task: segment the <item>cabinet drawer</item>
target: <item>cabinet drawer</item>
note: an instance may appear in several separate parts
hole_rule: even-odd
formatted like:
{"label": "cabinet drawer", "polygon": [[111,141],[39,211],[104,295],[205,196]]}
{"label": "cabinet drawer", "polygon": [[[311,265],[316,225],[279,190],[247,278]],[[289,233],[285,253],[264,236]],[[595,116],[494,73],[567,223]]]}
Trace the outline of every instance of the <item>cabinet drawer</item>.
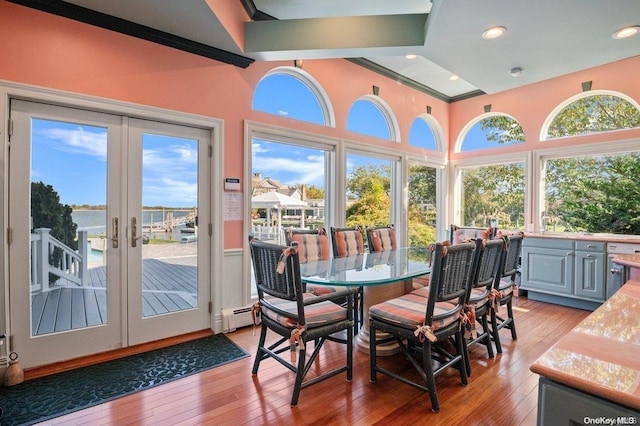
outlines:
{"label": "cabinet drawer", "polygon": [[523,239],[523,247],[537,247],[554,249],[565,250],[574,250],[574,241],[569,239],[551,238],[545,238],[527,237]]}
{"label": "cabinet drawer", "polygon": [[605,251],[606,243],[602,242],[586,241],[577,240],[575,243],[576,245],[575,247],[576,251],[584,251],[603,252]]}

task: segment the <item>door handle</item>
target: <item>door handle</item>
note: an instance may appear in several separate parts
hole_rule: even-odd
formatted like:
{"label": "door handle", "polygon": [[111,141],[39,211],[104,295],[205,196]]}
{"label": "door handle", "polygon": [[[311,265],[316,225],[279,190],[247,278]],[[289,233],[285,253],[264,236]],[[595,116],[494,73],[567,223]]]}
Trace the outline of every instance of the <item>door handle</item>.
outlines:
{"label": "door handle", "polygon": [[131,220],[131,247],[137,247],[137,239],[138,241],[137,232],[137,221],[136,217],[132,217]]}
{"label": "door handle", "polygon": [[112,219],[112,248],[118,248],[118,233],[119,231],[118,220],[117,216]]}

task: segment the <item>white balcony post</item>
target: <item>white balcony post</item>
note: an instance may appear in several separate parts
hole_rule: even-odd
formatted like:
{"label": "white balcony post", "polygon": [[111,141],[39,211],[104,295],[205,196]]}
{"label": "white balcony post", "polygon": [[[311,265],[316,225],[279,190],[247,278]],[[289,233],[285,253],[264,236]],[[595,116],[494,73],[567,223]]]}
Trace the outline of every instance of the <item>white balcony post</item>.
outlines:
{"label": "white balcony post", "polygon": [[87,231],[78,231],[78,254],[81,256],[80,263],[78,266],[78,276],[83,286],[87,284],[87,272],[89,257],[88,241],[87,236]]}
{"label": "white balcony post", "polygon": [[39,228],[34,230],[40,237],[39,243],[37,246],[37,251],[36,255],[38,260],[39,270],[38,268],[39,277],[39,281],[41,284],[42,291],[47,291],[50,289],[49,274],[49,238],[50,228]]}

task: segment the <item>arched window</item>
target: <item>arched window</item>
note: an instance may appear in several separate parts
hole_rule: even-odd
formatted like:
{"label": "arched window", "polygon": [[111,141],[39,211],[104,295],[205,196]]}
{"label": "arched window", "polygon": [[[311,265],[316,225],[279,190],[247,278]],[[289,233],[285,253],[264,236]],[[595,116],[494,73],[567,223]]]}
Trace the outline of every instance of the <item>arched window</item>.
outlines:
{"label": "arched window", "polygon": [[637,103],[632,99],[620,94],[603,91],[595,94],[591,93],[577,95],[558,106],[550,115],[543,129],[542,140],[574,136],[640,127],[640,111]]}
{"label": "arched window", "polygon": [[347,130],[354,132],[392,141],[399,142],[399,128],[396,120],[387,104],[378,96],[368,95],[357,100],[350,109],[347,121]]}
{"label": "arched window", "polygon": [[327,95],[316,80],[309,74],[301,69],[290,67],[278,67],[268,72],[258,83],[253,96],[252,109],[307,122],[334,127],[335,121],[333,110]]}
{"label": "arched window", "polygon": [[[435,151],[442,151],[440,140],[436,138],[436,134],[440,134],[442,133],[437,131],[439,127],[437,122],[429,115],[425,114],[415,118],[410,129],[408,139],[409,145]],[[432,126],[436,125],[436,130],[435,132]]]}
{"label": "arched window", "polygon": [[474,122],[469,123],[462,132],[462,140],[457,151],[461,152],[493,148],[510,144],[524,143],[525,139],[523,128],[518,121],[511,117],[503,114],[484,114]]}

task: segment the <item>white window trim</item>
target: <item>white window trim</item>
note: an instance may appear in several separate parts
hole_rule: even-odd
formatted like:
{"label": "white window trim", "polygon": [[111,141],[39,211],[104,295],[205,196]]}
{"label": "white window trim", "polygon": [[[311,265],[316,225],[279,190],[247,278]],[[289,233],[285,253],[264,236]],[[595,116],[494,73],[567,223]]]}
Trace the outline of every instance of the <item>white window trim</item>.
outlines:
{"label": "white window trim", "polygon": [[629,128],[619,129],[602,132],[594,132],[585,134],[565,136],[558,138],[547,138],[548,130],[552,122],[563,109],[572,103],[580,99],[599,95],[608,96],[612,96],[624,99],[640,111],[640,104],[632,98],[623,93],[611,90],[590,90],[592,91],[583,92],[575,95],[558,104],[549,114],[543,123],[540,130],[539,139],[541,141],[549,141],[549,142],[577,137],[581,137],[594,134],[613,133],[626,130],[630,130]]}
{"label": "white window trim", "polygon": [[[340,148],[341,142],[340,140],[307,132],[246,120],[244,124],[244,168],[245,172],[244,183],[244,195],[243,199],[244,207],[244,232],[246,236],[250,236],[251,226],[251,182],[252,160],[252,142],[254,138],[281,143],[286,143],[330,152],[329,159],[325,164],[325,223],[331,224],[336,222],[336,214],[338,201],[340,197],[341,186],[335,184],[337,178],[336,163],[339,163]],[[244,256],[243,279],[244,285],[242,295],[244,306],[254,301],[251,294],[251,279],[250,256]],[[249,253],[248,238],[244,238],[244,253]]]}
{"label": "white window trim", "polygon": [[[510,118],[516,122],[521,125],[519,121],[513,116],[509,114],[498,112],[491,112],[489,113],[485,113],[475,117],[471,120],[464,126],[459,134],[454,147],[454,153],[471,152],[479,152],[484,149],[480,149],[465,151],[461,150],[463,143],[468,133],[474,125],[486,118],[496,116],[502,116]],[[524,142],[519,142],[517,143],[513,143],[505,144],[504,146],[518,145],[522,145]],[[493,149],[497,147],[492,146],[485,149]]]}
{"label": "white window trim", "polygon": [[[367,101],[373,104],[380,111],[386,122],[389,128],[390,133],[390,137],[389,141],[400,143],[401,141],[399,125],[394,113],[390,106],[380,97],[375,95],[363,95],[354,102],[355,103],[361,100]],[[347,128],[348,131],[354,131]],[[349,115],[351,112],[350,108]]]}
{"label": "white window trim", "polygon": [[[433,134],[436,147],[436,150],[431,152],[441,152],[446,154],[446,150],[447,151],[443,136],[444,133],[440,124],[433,116],[427,113],[424,113],[417,116],[412,122],[410,126],[409,131],[410,132],[415,120],[421,119],[430,127]],[[409,147],[410,146],[423,149],[426,151],[431,151],[426,148],[411,144],[408,140]]]}
{"label": "white window trim", "polygon": [[[309,73],[299,68],[287,66],[280,66],[270,70],[257,82],[256,89],[260,84],[261,82],[272,75],[285,74],[297,79],[307,86],[316,98],[320,106],[324,120],[324,125],[330,127],[335,127],[336,123],[334,111],[330,99],[328,95],[320,83]],[[304,121],[298,119],[292,118],[299,121]]]}
{"label": "white window trim", "polygon": [[529,232],[533,231],[532,222],[533,212],[531,212],[533,190],[530,192],[528,188],[536,189],[537,185],[533,176],[532,170],[533,156],[532,152],[518,152],[456,160],[452,160],[448,169],[448,178],[451,197],[448,204],[448,210],[450,214],[447,217],[449,224],[458,224],[462,223],[462,181],[461,177],[462,169],[473,167],[488,166],[511,163],[523,163],[524,167],[525,189],[524,206],[525,231]]}

